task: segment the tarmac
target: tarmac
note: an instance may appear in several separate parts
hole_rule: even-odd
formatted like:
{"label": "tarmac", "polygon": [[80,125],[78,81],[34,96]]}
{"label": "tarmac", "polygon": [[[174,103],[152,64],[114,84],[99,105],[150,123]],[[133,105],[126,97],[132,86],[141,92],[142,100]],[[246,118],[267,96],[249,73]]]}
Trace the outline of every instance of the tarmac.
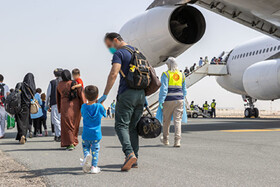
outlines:
{"label": "tarmac", "polygon": [[[14,140],[15,134],[15,129],[7,131],[5,139],[0,140],[0,149],[30,170],[27,175],[22,176],[29,179],[42,177],[47,186],[87,186],[104,186],[108,187],[113,186],[173,186],[280,186],[280,119],[189,119],[189,123],[182,126],[182,144],[181,148],[166,147],[161,144],[159,138],[153,139],[141,139],[140,148],[139,168],[126,172],[121,172],[120,168],[124,161],[124,156],[119,142],[114,130],[114,120],[103,120],[102,125],[103,136],[99,160],[99,165],[102,169],[102,173],[95,175],[83,173],[80,164],[80,158],[82,158],[82,151],[80,143],[75,150],[71,152],[60,148],[60,144],[53,141],[53,136],[32,138],[24,145],[20,145]],[[173,143],[173,133],[171,133],[170,142],[172,146]]]}

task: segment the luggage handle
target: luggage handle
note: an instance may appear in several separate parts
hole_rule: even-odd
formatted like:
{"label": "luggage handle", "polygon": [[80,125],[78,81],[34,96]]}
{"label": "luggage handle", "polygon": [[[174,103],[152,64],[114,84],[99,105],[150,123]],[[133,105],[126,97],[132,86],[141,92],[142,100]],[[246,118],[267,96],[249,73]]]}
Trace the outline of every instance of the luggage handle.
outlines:
{"label": "luggage handle", "polygon": [[148,113],[151,117],[155,117],[154,116],[148,106],[145,106],[146,109]]}

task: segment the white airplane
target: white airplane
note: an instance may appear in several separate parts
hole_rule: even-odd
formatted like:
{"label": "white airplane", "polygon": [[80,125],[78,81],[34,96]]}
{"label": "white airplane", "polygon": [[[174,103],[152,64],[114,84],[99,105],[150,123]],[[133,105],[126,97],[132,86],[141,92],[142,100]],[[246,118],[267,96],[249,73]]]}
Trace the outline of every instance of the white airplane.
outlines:
{"label": "white airplane", "polygon": [[265,34],[269,36],[250,41],[235,48],[225,57],[229,75],[218,77],[217,80],[218,84],[228,91],[241,95],[247,103],[249,107],[245,109],[245,116],[249,117],[253,116],[258,117],[259,113],[258,109],[254,107],[255,100],[274,100],[280,98],[280,5],[280,0],[175,0],[155,0],[144,13],[128,21],[122,28],[120,33],[127,42],[141,50],[153,66],[157,67],[165,64],[165,60],[170,56],[175,57],[179,56],[203,37],[205,31],[206,25],[204,17],[198,9],[190,5],[195,3],[211,11],[215,12]]}

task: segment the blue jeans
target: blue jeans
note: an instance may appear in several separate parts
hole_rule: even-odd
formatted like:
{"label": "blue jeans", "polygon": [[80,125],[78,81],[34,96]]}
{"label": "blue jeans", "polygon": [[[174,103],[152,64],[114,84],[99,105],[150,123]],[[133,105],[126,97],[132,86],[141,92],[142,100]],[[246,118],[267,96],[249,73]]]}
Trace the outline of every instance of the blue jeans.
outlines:
{"label": "blue jeans", "polygon": [[92,153],[92,166],[96,167],[98,163],[98,157],[100,148],[100,144],[98,143],[101,142],[97,140],[91,141],[87,140],[83,140],[82,143],[83,148],[84,158],[91,153]]}

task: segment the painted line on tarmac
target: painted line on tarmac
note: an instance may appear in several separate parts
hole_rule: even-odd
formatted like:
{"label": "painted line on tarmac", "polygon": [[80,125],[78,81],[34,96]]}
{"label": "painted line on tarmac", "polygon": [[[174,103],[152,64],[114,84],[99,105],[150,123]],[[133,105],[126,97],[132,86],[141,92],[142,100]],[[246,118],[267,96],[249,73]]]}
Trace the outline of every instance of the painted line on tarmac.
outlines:
{"label": "painted line on tarmac", "polygon": [[276,131],[280,131],[280,129],[245,129],[243,130],[220,130],[223,132],[267,132]]}

